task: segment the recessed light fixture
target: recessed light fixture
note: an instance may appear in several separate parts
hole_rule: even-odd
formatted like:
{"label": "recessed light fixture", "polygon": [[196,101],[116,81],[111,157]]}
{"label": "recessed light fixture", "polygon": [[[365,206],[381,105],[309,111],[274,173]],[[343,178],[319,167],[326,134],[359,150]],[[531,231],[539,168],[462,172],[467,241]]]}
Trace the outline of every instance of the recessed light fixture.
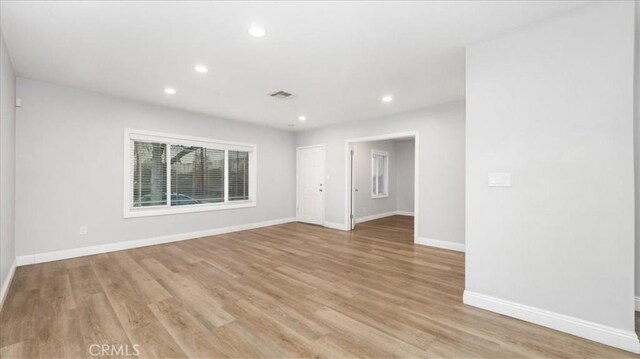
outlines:
{"label": "recessed light fixture", "polygon": [[257,26],[251,26],[248,30],[249,34],[254,37],[259,38],[266,36],[266,31],[263,27]]}
{"label": "recessed light fixture", "polygon": [[164,92],[167,94],[173,95],[176,94],[176,90],[172,88],[168,88],[170,87],[166,88],[165,88]]}
{"label": "recessed light fixture", "polygon": [[392,96],[388,95],[382,97],[382,102],[389,103],[387,102],[392,102],[393,100]]}
{"label": "recessed light fixture", "polygon": [[194,70],[199,73],[207,73],[208,71],[207,67],[203,65],[198,65],[194,67]]}
{"label": "recessed light fixture", "polygon": [[307,117],[306,119],[306,116],[300,116],[298,117],[299,121],[306,121]]}

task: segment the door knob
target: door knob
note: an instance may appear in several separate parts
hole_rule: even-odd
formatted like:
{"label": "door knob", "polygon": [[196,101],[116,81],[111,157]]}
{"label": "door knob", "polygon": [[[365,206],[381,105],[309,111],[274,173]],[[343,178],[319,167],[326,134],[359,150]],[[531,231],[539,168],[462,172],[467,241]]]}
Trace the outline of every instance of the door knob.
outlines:
{"label": "door knob", "polygon": [[319,189],[320,192],[323,192],[323,189]]}

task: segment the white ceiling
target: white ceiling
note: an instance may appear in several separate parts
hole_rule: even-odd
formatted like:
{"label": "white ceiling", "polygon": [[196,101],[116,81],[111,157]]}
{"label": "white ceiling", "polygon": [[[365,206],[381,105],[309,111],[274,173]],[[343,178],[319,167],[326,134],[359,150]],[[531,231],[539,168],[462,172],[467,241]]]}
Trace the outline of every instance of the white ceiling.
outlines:
{"label": "white ceiling", "polygon": [[[582,5],[576,1],[539,1],[327,2],[117,2],[71,1],[61,2],[1,1],[1,28],[18,76],[115,95],[126,98],[238,120],[295,130],[306,129],[338,122],[382,116],[464,98],[464,47],[468,45]],[[253,24],[264,25],[268,35],[260,39],[249,36],[246,29]],[[279,90],[291,92],[297,97],[284,101],[270,98],[268,94]],[[207,75],[195,73],[193,66],[204,63],[210,69]],[[379,99],[386,94],[392,94],[395,101],[384,105]],[[163,92],[166,86],[174,87],[178,94],[171,96]],[[309,119],[303,123],[296,120],[301,114]]]}

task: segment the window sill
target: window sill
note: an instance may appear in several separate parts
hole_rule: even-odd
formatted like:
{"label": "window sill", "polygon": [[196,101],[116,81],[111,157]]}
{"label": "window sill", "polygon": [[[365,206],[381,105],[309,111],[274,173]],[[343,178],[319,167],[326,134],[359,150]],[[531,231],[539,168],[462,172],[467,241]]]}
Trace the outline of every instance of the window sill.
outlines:
{"label": "window sill", "polygon": [[387,194],[385,195],[371,195],[372,200],[373,199],[378,199],[387,198],[390,196]]}
{"label": "window sill", "polygon": [[204,205],[194,205],[175,207],[147,208],[126,208],[124,214],[123,218],[131,218],[155,216],[189,213],[223,210],[256,207],[256,203],[252,201],[238,201],[238,203],[210,204]]}

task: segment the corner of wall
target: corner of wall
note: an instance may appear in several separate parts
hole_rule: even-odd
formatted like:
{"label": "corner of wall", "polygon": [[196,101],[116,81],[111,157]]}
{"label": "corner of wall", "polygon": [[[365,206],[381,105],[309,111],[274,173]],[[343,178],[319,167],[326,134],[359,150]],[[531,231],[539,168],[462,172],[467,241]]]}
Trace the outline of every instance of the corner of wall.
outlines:
{"label": "corner of wall", "polygon": [[2,309],[5,300],[9,290],[10,285],[12,282],[15,272],[17,265],[17,260],[14,254],[14,259],[10,267],[6,276],[2,280],[0,290],[0,310]]}
{"label": "corner of wall", "polygon": [[15,241],[15,160],[16,98],[15,94],[16,88],[16,80],[11,59],[1,33],[0,36],[0,280],[0,308],[3,303],[16,268]]}

